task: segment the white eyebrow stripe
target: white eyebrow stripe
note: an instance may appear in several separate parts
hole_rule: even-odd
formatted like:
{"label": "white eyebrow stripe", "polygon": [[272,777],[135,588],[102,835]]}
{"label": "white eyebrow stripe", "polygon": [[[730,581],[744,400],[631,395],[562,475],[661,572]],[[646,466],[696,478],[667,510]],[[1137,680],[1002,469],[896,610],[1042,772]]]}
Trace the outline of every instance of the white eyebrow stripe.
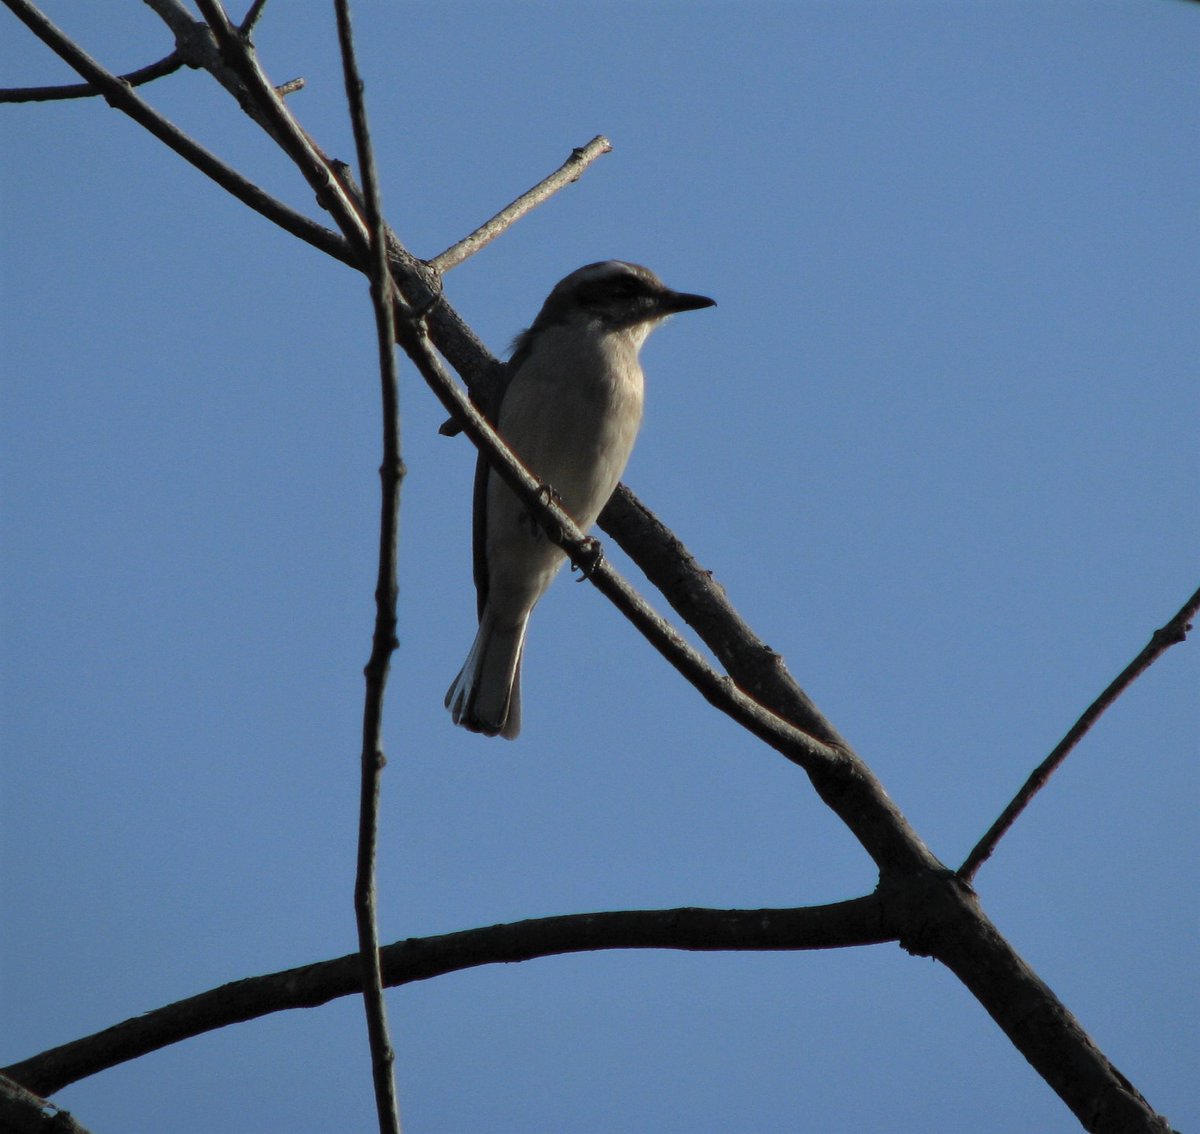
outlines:
{"label": "white eyebrow stripe", "polygon": [[629,275],[640,279],[640,275],[630,263],[617,260],[609,260],[594,264],[578,270],[574,273],[575,281],[581,284],[624,275]]}

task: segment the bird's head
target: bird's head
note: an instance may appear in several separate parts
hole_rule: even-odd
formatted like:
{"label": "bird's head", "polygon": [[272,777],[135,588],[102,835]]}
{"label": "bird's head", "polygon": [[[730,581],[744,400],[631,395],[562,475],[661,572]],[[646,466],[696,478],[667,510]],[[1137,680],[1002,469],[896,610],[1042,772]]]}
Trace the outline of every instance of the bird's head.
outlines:
{"label": "bird's head", "polygon": [[549,295],[532,329],[536,330],[555,323],[595,322],[610,330],[629,330],[639,345],[658,322],[675,313],[715,306],[715,300],[704,296],[675,291],[669,288],[650,269],[616,259],[587,265],[573,272],[558,283]]}

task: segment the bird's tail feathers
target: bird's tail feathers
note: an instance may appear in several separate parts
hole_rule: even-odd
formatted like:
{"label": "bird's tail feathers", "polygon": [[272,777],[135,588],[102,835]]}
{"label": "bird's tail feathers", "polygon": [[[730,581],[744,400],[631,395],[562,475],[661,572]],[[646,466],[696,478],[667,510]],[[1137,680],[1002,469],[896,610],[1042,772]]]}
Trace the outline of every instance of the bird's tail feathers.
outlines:
{"label": "bird's tail feathers", "polygon": [[445,702],[455,723],[475,732],[513,739],[519,734],[521,721],[520,674],[524,638],[528,620],[527,616],[514,626],[499,625],[485,608],[476,637],[462,669],[446,693]]}

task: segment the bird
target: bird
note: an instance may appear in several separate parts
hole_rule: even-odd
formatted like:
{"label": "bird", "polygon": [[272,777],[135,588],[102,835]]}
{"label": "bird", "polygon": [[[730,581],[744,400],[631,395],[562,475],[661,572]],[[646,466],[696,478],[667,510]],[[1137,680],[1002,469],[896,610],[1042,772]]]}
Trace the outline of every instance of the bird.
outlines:
{"label": "bird", "polygon": [[[651,331],[672,314],[716,306],[710,297],[671,290],[650,269],[618,259],[587,264],[566,276],[550,292],[533,324],[516,338],[497,406],[489,416],[503,439],[526,468],[553,495],[584,533],[592,526],[612,494],[626,466],[642,421],[644,396],[639,352]],[[473,732],[515,740],[521,728],[520,674],[528,621],[534,608],[567,558],[564,552],[548,538],[520,500],[480,454],[475,479],[473,534],[478,630],[466,660],[444,698],[454,723]]]}

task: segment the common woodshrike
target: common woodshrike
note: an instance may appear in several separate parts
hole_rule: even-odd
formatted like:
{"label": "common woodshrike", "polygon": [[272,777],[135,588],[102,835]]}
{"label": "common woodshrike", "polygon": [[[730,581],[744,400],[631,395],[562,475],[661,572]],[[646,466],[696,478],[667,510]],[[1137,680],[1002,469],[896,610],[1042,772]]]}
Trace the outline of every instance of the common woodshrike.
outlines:
{"label": "common woodshrike", "polygon": [[[643,415],[643,375],[637,355],[651,330],[671,314],[716,305],[709,297],[672,291],[651,271],[635,264],[612,260],[580,267],[555,286],[532,326],[517,338],[494,419],[499,433],[534,477],[551,490],[584,533],[592,526],[615,488],[629,458]],[[528,617],[567,557],[550,541],[516,496],[481,456],[475,479],[474,530],[474,572],[477,591],[479,628],[466,662],[446,694],[445,703],[457,725],[491,736],[517,737],[521,721],[520,670]]]}

